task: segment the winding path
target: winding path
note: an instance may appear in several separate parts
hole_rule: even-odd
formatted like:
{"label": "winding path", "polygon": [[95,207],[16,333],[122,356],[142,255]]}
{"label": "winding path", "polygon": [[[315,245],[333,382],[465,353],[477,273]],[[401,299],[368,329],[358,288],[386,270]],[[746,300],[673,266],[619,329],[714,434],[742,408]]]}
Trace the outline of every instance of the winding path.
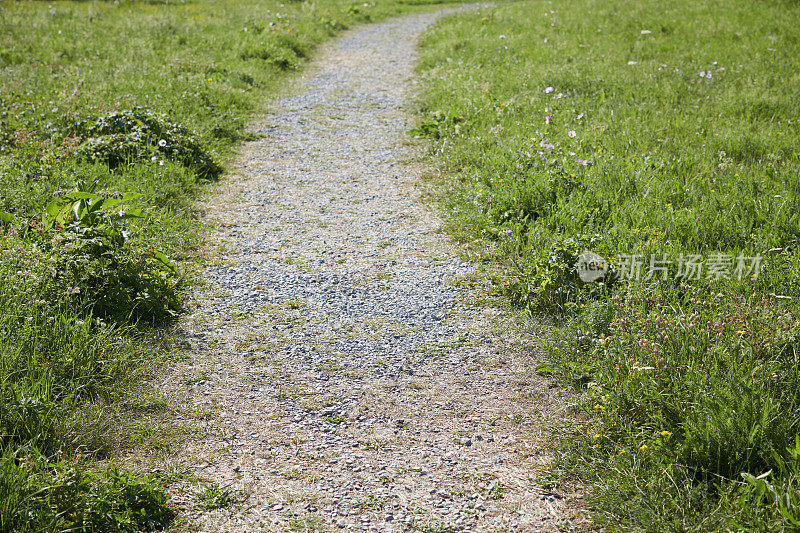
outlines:
{"label": "winding path", "polygon": [[[208,284],[181,327],[192,348],[191,358],[163,380],[163,387],[181,402],[179,421],[198,434],[185,442],[177,461],[192,475],[177,488],[193,531],[530,531],[554,529],[572,503],[538,488],[534,476],[548,458],[543,428],[565,408],[556,393],[532,371],[532,349],[504,310],[481,303],[482,274],[460,257],[457,248],[441,230],[441,220],[420,201],[420,173],[425,171],[424,158],[405,133],[413,122],[406,110],[412,90],[416,38],[441,14],[422,14],[364,27],[335,42],[309,69],[296,95],[276,100],[275,111],[253,127],[263,138],[246,145],[234,171],[207,206],[219,259],[203,272]],[[233,490],[238,502],[213,510],[202,510],[193,494],[209,486]]]}

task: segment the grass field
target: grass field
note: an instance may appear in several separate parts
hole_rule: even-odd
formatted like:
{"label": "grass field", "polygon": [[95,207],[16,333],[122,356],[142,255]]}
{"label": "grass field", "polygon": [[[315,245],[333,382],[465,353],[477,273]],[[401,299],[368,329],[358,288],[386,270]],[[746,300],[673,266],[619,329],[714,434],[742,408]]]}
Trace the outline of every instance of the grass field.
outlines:
{"label": "grass field", "polygon": [[[798,308],[800,273],[800,25],[798,2],[586,0],[519,1],[444,21],[426,36],[419,70],[426,83],[420,102],[423,119],[413,133],[431,137],[446,180],[442,202],[456,233],[484,257],[506,265],[503,289],[534,317],[558,317],[538,370],[557,375],[582,391],[583,424],[563,430],[558,446],[565,449],[549,481],[578,480],[587,485],[595,523],[616,530],[679,531],[755,530],[786,531],[800,528],[800,366]],[[599,281],[583,282],[576,267],[585,250],[601,255],[610,271]]]}
{"label": "grass field", "polygon": [[[506,264],[505,292],[534,316],[559,316],[539,371],[556,374],[584,392],[584,422],[560,435],[565,451],[548,482],[574,478],[588,485],[596,522],[616,530],[791,530],[800,527],[800,362],[798,358],[799,230],[800,10],[797,2],[670,2],[555,0],[518,2],[448,20],[428,35],[420,68],[426,82],[419,133],[432,137],[444,171],[453,230],[487,258]],[[0,5],[0,443],[0,530],[147,530],[168,522],[173,513],[159,477],[108,467],[143,413],[159,409],[159,402],[131,392],[142,375],[166,356],[151,339],[180,309],[183,276],[173,264],[195,260],[203,233],[190,202],[222,174],[248,119],[323,40],[352,25],[415,9],[426,1],[224,2],[31,2]],[[574,266],[585,249],[609,259],[614,273],[603,282],[582,283]],[[641,277],[629,268],[641,261]]]}
{"label": "grass field", "polygon": [[121,2],[3,2],[0,7],[0,347],[0,531],[129,531],[157,528],[169,522],[173,512],[163,487],[164,477],[134,474],[111,466],[120,449],[145,440],[138,430],[151,423],[146,417],[163,409],[163,402],[135,390],[143,375],[167,356],[155,341],[161,327],[179,312],[187,263],[197,259],[203,230],[191,201],[221,176],[238,142],[248,138],[244,125],[304,62],[318,44],[350,26],[444,2],[431,0],[321,1],[241,1]]}

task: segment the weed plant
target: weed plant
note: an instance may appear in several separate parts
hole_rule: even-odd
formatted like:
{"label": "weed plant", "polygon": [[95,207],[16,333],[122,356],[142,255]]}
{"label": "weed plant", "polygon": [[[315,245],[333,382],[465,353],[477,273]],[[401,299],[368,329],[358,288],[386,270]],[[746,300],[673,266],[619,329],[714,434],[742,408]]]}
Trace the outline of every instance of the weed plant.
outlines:
{"label": "weed plant", "polygon": [[[587,0],[515,2],[449,19],[436,26],[423,41],[421,123],[412,133],[429,137],[448,180],[442,200],[457,234],[485,255],[507,265],[506,293],[533,315],[557,315],[559,322],[538,370],[559,375],[583,391],[584,423],[563,435],[566,450],[555,468],[561,475],[590,485],[596,522],[611,529],[661,531],[786,530],[800,529],[800,363],[798,332],[800,201],[799,106],[800,68],[800,8],[796,2]],[[611,269],[602,281],[583,282],[578,272],[579,256],[588,249],[606,258]],[[639,276],[631,268],[637,255],[642,262]]]}

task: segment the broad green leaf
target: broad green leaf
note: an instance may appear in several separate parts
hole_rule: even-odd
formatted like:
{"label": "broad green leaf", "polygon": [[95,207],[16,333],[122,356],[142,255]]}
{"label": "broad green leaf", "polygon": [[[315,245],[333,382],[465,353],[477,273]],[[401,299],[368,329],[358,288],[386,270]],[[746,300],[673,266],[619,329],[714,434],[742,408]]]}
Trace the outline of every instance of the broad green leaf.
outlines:
{"label": "broad green leaf", "polygon": [[73,205],[73,200],[62,196],[55,199],[48,204],[45,210],[45,215],[43,218],[44,230],[50,230],[55,222],[57,220],[70,210]]}
{"label": "broad green leaf", "polygon": [[162,252],[157,251],[152,254],[153,258],[157,260],[163,264],[175,273],[178,273],[178,270],[174,263]]}
{"label": "broad green leaf", "polygon": [[144,218],[145,214],[141,211],[136,209],[128,209],[123,213],[122,218]]}
{"label": "broad green leaf", "polygon": [[61,198],[66,199],[72,202],[93,198],[95,195],[91,193],[79,191],[72,191],[67,193],[60,197]]}

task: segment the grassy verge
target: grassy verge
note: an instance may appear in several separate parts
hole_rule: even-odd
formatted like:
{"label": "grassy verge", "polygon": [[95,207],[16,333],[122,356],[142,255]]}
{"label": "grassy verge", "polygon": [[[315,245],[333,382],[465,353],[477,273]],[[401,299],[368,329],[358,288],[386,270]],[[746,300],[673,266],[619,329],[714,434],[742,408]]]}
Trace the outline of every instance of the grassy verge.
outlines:
{"label": "grassy verge", "polygon": [[160,479],[105,466],[136,426],[131,392],[144,371],[164,356],[150,343],[154,329],[179,312],[183,277],[174,264],[194,259],[203,234],[190,205],[206,184],[219,178],[237,143],[248,138],[244,125],[288,74],[301,68],[315,46],[349,26],[444,2],[432,0],[323,1],[197,1],[181,2],[25,2],[0,5],[0,361],[0,531],[120,531],[161,528],[173,514]]}
{"label": "grassy verge", "polygon": [[[799,339],[800,132],[798,3],[785,1],[767,3],[706,1],[657,3],[637,1],[522,1],[442,21],[425,39],[420,70],[425,80],[421,125],[413,132],[433,138],[448,180],[443,203],[454,221],[453,229],[488,257],[507,265],[506,293],[532,313],[560,317],[539,370],[559,375],[584,391],[585,423],[562,435],[567,449],[555,470],[590,485],[595,522],[611,529],[665,531],[788,530],[800,527],[800,364]],[[600,255],[608,272],[599,280],[585,283],[579,270],[587,250]]]}

